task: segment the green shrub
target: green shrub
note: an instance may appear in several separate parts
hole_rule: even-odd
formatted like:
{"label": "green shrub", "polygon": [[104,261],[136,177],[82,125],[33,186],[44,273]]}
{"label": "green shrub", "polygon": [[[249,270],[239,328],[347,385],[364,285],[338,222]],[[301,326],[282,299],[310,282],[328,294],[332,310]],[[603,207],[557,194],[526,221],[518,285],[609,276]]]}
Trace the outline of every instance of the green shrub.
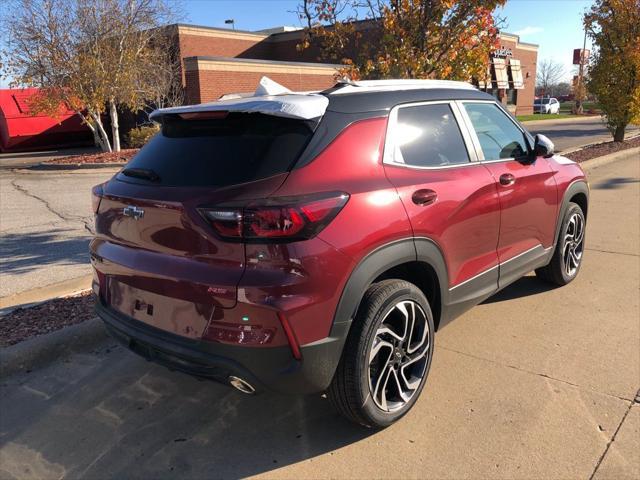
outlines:
{"label": "green shrub", "polygon": [[131,129],[127,137],[127,143],[129,148],[140,148],[146,144],[150,139],[154,135],[159,131],[159,126],[155,125],[145,125]]}

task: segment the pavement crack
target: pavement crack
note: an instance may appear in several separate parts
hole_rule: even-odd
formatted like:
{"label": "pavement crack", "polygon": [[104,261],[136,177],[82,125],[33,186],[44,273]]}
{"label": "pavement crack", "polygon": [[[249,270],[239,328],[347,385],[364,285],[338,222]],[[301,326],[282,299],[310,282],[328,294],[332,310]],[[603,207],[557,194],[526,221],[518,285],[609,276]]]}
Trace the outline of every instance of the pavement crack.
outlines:
{"label": "pavement crack", "polygon": [[93,235],[93,230],[91,224],[82,217],[78,216],[71,216],[65,215],[59,212],[53,208],[47,200],[37,195],[32,193],[26,188],[22,186],[17,183],[17,179],[13,179],[10,184],[18,191],[22,193],[27,196],[39,201],[44,205],[46,209],[60,219],[64,221],[78,221],[82,223],[84,228],[91,234]]}
{"label": "pavement crack", "polygon": [[15,189],[24,194],[39,201],[44,204],[45,208],[62,220],[67,221],[71,220],[75,220],[75,219],[67,217],[61,214],[51,207],[49,203],[44,199],[30,192],[24,187],[16,183],[16,179],[11,180],[11,184]]}
{"label": "pavement crack", "polygon": [[[594,477],[597,471],[607,454],[611,446],[615,440],[618,433],[631,410],[634,404],[634,401],[630,401],[630,403],[627,408],[620,422],[612,436],[608,442],[603,452],[595,466],[593,471],[588,480],[593,480]],[[640,395],[640,389],[636,394],[636,400]]]}
{"label": "pavement crack", "polygon": [[615,398],[627,402],[632,402],[634,400],[624,397],[605,392],[603,392],[576,384],[568,381],[550,376],[546,374],[533,371],[512,365],[506,364],[490,359],[454,349],[449,347],[439,346],[438,348],[446,350],[472,358],[508,368],[521,372],[537,376],[555,381],[580,389],[587,389],[593,392]]}
{"label": "pavement crack", "polygon": [[592,251],[596,251],[596,252],[613,254],[620,255],[636,257],[640,257],[640,254],[629,253],[621,252],[614,251],[601,249],[591,248],[585,248],[585,250]]}

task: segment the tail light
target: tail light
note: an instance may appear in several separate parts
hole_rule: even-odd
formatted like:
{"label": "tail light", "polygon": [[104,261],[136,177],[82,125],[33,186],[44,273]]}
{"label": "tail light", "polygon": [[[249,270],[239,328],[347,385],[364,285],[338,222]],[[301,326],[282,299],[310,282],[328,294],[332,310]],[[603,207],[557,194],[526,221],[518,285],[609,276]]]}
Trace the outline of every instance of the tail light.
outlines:
{"label": "tail light", "polygon": [[229,207],[225,206],[203,207],[198,210],[221,237],[230,240],[260,243],[297,241],[312,238],[331,222],[348,201],[349,195],[339,192],[318,194],[296,197],[279,197],[258,201],[254,201],[243,207]]}
{"label": "tail light", "polygon": [[98,214],[99,207],[103,194],[103,185],[105,184],[101,184],[94,186],[92,189],[92,196],[91,194],[92,202],[92,210],[94,214]]}

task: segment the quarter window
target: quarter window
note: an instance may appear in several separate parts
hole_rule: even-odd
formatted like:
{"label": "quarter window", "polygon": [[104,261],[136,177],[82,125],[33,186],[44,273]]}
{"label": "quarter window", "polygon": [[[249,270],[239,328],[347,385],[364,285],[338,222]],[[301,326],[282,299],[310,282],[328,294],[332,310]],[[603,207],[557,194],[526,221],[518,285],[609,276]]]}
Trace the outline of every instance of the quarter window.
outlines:
{"label": "quarter window", "polygon": [[515,158],[520,158],[526,156],[528,152],[527,144],[523,133],[509,118],[502,110],[492,103],[465,103],[464,105],[480,143],[485,160],[493,160]]}
{"label": "quarter window", "polygon": [[435,167],[468,163],[469,157],[463,138],[450,105],[446,104],[432,104],[398,108],[397,120],[390,130],[390,140],[388,144],[393,150],[393,162],[418,167]]}

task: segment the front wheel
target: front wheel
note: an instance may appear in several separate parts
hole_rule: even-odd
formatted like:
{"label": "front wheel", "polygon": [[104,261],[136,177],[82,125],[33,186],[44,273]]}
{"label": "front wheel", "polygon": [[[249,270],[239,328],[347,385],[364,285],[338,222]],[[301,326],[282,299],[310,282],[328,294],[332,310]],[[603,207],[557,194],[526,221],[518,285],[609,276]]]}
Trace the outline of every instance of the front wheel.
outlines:
{"label": "front wheel", "polygon": [[350,331],[338,368],[328,391],[328,397],[336,409],[344,416],[355,422],[368,427],[386,427],[398,420],[412,408],[424,387],[431,363],[433,350],[434,322],[429,304],[423,293],[414,285],[404,280],[383,280],[371,286],[365,294]]}
{"label": "front wheel", "polygon": [[535,271],[536,275],[543,280],[562,286],[567,284],[576,278],[581,266],[584,252],[584,247],[586,220],[583,212],[580,206],[575,203],[570,202],[564,217],[555,251],[549,264]]}

